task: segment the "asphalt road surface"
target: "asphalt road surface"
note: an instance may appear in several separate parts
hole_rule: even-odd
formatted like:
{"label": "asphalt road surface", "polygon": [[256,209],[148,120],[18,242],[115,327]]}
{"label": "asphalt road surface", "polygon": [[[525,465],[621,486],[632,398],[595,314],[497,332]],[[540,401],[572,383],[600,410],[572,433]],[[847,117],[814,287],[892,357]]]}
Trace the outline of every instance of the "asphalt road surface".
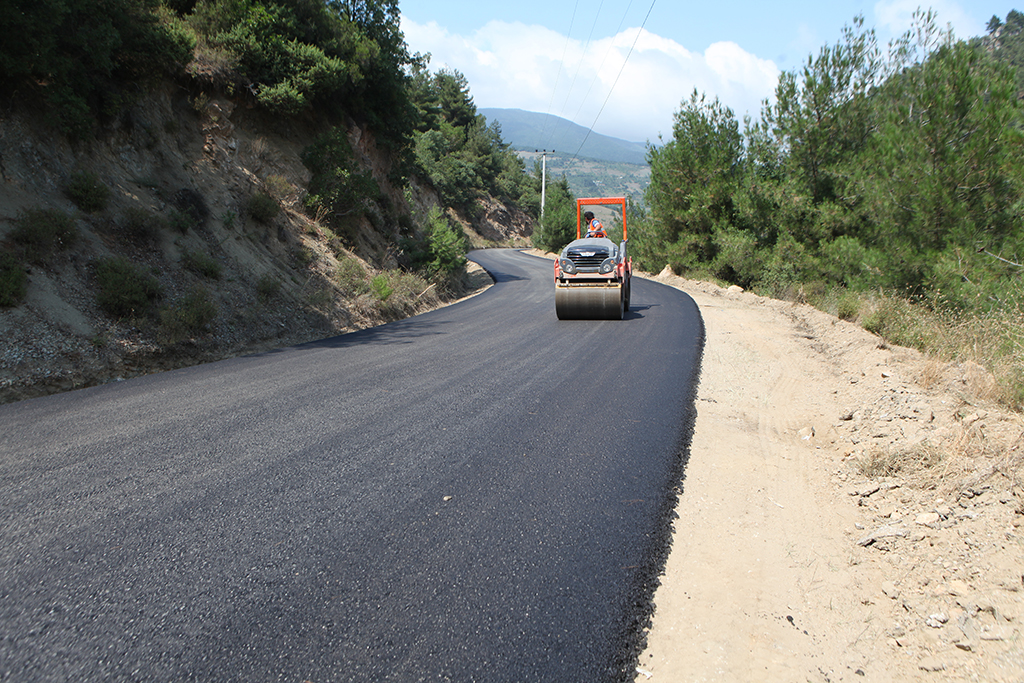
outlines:
{"label": "asphalt road surface", "polygon": [[498,281],[481,296],[408,320],[292,348],[204,365],[0,407],[0,679],[15,681],[603,681],[631,679],[640,634],[665,554],[675,488],[683,469],[703,337],[702,321],[693,300],[677,290],[635,278],[631,311],[623,321],[557,321],[549,262],[510,250],[472,254]]}

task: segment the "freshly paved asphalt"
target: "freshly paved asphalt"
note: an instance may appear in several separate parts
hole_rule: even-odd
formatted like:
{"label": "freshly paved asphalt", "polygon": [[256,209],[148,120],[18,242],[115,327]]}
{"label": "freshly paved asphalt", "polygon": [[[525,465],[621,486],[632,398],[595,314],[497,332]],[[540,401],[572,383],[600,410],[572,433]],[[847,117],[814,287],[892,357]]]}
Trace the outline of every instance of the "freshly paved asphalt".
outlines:
{"label": "freshly paved asphalt", "polygon": [[640,633],[665,555],[675,488],[682,476],[703,338],[700,313],[687,295],[653,282],[634,279],[633,310],[624,321],[557,321],[549,262],[509,250],[472,254],[498,281],[485,293],[454,306],[389,325],[299,346],[0,407],[0,680],[281,681],[630,681]]}

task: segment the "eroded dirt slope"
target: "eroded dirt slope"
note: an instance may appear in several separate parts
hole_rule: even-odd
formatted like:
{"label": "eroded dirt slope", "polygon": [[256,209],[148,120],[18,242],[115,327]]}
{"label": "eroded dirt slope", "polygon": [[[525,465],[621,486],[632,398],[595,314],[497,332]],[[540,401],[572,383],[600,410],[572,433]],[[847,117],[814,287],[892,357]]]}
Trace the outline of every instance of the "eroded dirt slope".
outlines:
{"label": "eroded dirt slope", "polygon": [[[316,116],[277,120],[248,105],[243,97],[193,95],[171,82],[147,94],[105,127],[94,139],[72,143],[29,112],[13,107],[0,112],[0,253],[11,252],[28,270],[27,298],[17,306],[0,309],[0,402],[7,402],[329,336],[429,310],[462,294],[462,288],[418,285],[415,291],[383,296],[371,289],[371,279],[379,275],[392,284],[401,276],[398,243],[440,201],[433,190],[414,179],[404,188],[391,183],[393,158],[377,146],[371,131],[353,123],[346,128],[356,166],[371,173],[384,200],[368,202],[333,231],[308,213],[303,202],[311,175],[301,158],[331,124]],[[99,306],[97,264],[120,257],[158,281],[161,292],[149,311],[116,317]],[[40,210],[61,212],[72,218],[77,236],[73,246],[31,264],[12,235],[24,214]],[[475,244],[522,239],[533,227],[523,211],[491,200],[482,203],[482,215],[471,221],[449,212]],[[184,308],[196,294],[212,303],[216,314],[199,330],[170,334],[161,322],[166,312]],[[87,173],[110,193],[103,209],[80,210],[67,191],[73,177]],[[272,200],[274,212],[253,210],[256,198]],[[468,276],[464,288],[475,287]]]}

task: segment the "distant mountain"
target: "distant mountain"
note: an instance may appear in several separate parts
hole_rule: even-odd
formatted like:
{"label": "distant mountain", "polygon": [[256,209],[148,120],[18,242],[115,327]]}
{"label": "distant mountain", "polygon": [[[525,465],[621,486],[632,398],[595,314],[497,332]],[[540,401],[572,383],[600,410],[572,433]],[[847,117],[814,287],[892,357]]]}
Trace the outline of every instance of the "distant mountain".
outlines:
{"label": "distant mountain", "polygon": [[644,143],[632,142],[592,132],[587,136],[588,129],[561,117],[516,109],[487,108],[477,110],[490,121],[496,120],[500,123],[503,140],[517,150],[530,151],[545,149],[549,151],[554,150],[570,157],[577,153],[581,157],[602,161],[646,165],[646,147]]}

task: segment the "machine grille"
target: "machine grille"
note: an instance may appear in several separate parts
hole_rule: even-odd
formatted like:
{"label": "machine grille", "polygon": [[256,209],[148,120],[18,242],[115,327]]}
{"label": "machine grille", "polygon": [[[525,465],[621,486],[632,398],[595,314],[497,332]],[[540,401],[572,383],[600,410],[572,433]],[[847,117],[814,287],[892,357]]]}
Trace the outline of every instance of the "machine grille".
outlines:
{"label": "machine grille", "polygon": [[609,257],[609,250],[602,248],[576,248],[566,251],[566,257],[572,261],[577,269],[590,268],[599,268],[602,262]]}

